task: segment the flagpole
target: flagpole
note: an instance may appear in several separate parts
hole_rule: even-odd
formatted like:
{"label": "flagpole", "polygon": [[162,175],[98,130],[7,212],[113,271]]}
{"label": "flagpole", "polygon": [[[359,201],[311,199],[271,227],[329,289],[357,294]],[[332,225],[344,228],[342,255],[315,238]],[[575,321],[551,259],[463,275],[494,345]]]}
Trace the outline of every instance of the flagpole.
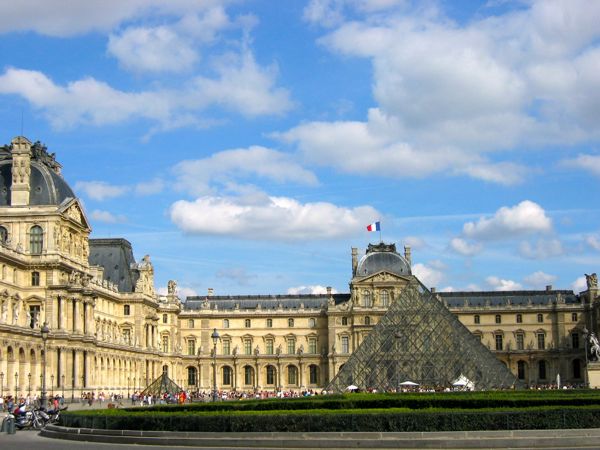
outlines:
{"label": "flagpole", "polygon": [[380,243],[383,243],[381,229],[381,223],[380,219],[378,220],[379,224],[379,231],[380,239]]}

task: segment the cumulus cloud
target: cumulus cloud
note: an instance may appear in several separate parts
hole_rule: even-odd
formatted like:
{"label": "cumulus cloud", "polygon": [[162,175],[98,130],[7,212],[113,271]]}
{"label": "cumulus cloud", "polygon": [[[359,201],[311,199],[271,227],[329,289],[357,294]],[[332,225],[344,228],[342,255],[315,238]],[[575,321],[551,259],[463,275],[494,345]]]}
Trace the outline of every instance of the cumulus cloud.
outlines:
{"label": "cumulus cloud", "polygon": [[541,206],[531,201],[526,200],[513,207],[502,207],[491,218],[483,217],[476,222],[468,222],[463,227],[463,234],[468,237],[473,239],[490,240],[510,238],[517,236],[543,232],[541,233],[549,232],[552,228],[552,223]]}
{"label": "cumulus cloud", "polygon": [[427,287],[436,287],[444,280],[445,276],[442,271],[439,270],[430,265],[426,265],[421,263],[413,264],[412,273]]}
{"label": "cumulus cloud", "polygon": [[[193,297],[198,295],[196,291],[192,288],[183,286],[177,286],[177,292],[178,297],[184,299],[188,297]],[[166,296],[168,293],[168,287],[166,286],[165,286],[158,287],[157,292],[160,295]]]}
{"label": "cumulus cloud", "polygon": [[110,211],[98,210],[96,209],[91,212],[90,217],[91,219],[99,222],[110,223],[122,223],[127,221],[127,218],[123,215],[115,215],[109,212]]}
{"label": "cumulus cloud", "polygon": [[204,196],[192,201],[180,200],[171,205],[170,218],[185,233],[230,236],[254,239],[287,241],[329,239],[355,235],[357,231],[363,229],[364,224],[380,214],[371,206],[361,206],[353,208],[343,207],[324,202],[302,204],[292,198],[268,196],[264,195],[260,197],[253,197],[250,202],[244,197],[218,197]]}
{"label": "cumulus cloud", "polygon": [[75,185],[75,190],[84,192],[88,197],[94,200],[101,201],[123,195],[130,189],[126,186],[112,185],[102,181],[78,181]]}
{"label": "cumulus cloud", "polygon": [[[327,287],[319,285],[310,285],[308,286],[303,286],[291,287],[287,289],[287,294],[292,295],[315,294],[327,294]],[[331,292],[334,294],[338,292],[332,288]]]}
{"label": "cumulus cloud", "polygon": [[596,250],[600,251],[600,239],[597,234],[592,234],[585,237],[584,240],[586,244],[595,250]]}
{"label": "cumulus cloud", "polygon": [[576,293],[582,292],[586,290],[587,290],[587,285],[586,278],[587,277],[583,276],[582,277],[578,277],[571,285],[571,289]]}
{"label": "cumulus cloud", "polygon": [[490,276],[486,278],[486,283],[493,289],[497,291],[507,291],[518,290],[522,289],[522,285],[519,283],[512,280],[504,279],[494,276]]}
{"label": "cumulus cloud", "polygon": [[259,146],[252,146],[248,148],[231,149],[216,153],[207,158],[196,160],[188,160],[178,163],[173,170],[177,178],[176,187],[195,195],[201,195],[209,192],[211,183],[218,182],[225,185],[233,180],[245,179],[253,176],[281,183],[290,182],[308,185],[317,185],[317,178],[313,173],[303,168],[287,154],[271,149]]}
{"label": "cumulus cloud", "polygon": [[157,194],[163,191],[164,187],[164,181],[159,178],[155,178],[151,180],[138,183],[134,186],[134,190],[137,195],[143,195],[141,196]]}
{"label": "cumulus cloud", "polygon": [[523,281],[529,286],[533,288],[537,288],[540,289],[555,282],[558,276],[547,274],[541,271],[537,271],[525,277]]}
{"label": "cumulus cloud", "polygon": [[590,155],[580,154],[576,158],[563,160],[561,163],[563,167],[568,167],[586,171],[596,176],[600,176],[600,156],[596,155]]}
{"label": "cumulus cloud", "polygon": [[405,245],[409,246],[413,249],[417,250],[425,248],[428,246],[427,242],[423,239],[419,237],[415,236],[408,236],[404,238]]}
{"label": "cumulus cloud", "polygon": [[464,239],[460,238],[453,238],[450,242],[450,248],[456,252],[464,256],[473,256],[479,253],[484,247],[479,243],[470,243]]}
{"label": "cumulus cloud", "polygon": [[560,239],[539,239],[533,243],[526,241],[522,242],[519,247],[519,252],[521,256],[530,259],[545,259],[560,256],[564,254],[564,249]]}

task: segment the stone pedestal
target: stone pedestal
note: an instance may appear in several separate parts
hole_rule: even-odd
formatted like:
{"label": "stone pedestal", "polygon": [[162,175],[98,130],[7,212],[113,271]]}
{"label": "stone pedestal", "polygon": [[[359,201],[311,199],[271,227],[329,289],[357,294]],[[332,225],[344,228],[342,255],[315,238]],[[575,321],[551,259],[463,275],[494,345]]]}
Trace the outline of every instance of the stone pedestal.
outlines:
{"label": "stone pedestal", "polygon": [[595,389],[600,388],[600,362],[588,362],[587,369],[587,376],[589,387]]}

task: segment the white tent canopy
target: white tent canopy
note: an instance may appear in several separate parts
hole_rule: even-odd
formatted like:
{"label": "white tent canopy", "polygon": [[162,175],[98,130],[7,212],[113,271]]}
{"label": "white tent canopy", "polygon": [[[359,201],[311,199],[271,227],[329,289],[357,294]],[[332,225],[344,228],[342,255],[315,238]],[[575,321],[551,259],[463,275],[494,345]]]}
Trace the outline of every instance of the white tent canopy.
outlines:
{"label": "white tent canopy", "polygon": [[419,384],[415,382],[407,380],[399,384],[402,386],[418,386]]}
{"label": "white tent canopy", "polygon": [[462,374],[451,384],[455,387],[459,387],[471,390],[475,389],[474,388],[474,383]]}

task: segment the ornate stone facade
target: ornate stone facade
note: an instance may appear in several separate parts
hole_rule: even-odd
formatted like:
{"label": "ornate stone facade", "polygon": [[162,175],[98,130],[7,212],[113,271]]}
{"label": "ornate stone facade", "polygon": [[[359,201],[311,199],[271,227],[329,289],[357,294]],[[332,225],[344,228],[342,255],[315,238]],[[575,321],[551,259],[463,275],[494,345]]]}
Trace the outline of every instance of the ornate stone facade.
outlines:
{"label": "ornate stone facade", "polygon": [[[410,247],[401,256],[393,245],[371,245],[359,261],[358,249],[352,249],[350,292],[345,294],[299,295],[263,296],[215,296],[210,289],[206,296],[179,299],[176,282],[170,280],[166,297],[155,292],[153,267],[149,255],[136,263],[130,244],[125,239],[89,239],[91,228],[81,204],[60,175],[60,166],[42,145],[17,136],[10,146],[0,147],[0,174],[4,183],[0,197],[0,389],[5,393],[40,392],[43,344],[39,326],[47,321],[51,333],[47,342],[47,392],[64,392],[67,397],[90,391],[130,393],[145,386],[165,370],[179,384],[194,390],[211,390],[212,384],[213,343],[210,335],[216,328],[221,336],[216,348],[218,387],[230,390],[322,389],[377,322],[412,277]],[[551,383],[559,373],[563,382],[585,383],[584,328],[598,331],[598,289],[595,275],[588,278],[588,289],[580,294],[549,288],[545,291],[437,293],[437,297],[514,373],[528,384]]]}

